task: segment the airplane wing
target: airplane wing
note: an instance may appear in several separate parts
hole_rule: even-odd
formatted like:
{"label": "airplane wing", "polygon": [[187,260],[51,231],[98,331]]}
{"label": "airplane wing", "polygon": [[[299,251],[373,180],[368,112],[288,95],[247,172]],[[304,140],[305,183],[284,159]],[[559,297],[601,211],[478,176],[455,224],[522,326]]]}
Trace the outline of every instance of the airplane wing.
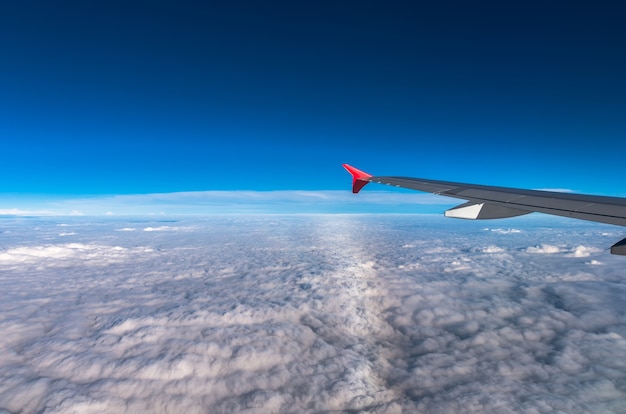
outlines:
{"label": "airplane wing", "polygon": [[[626,198],[600,196],[491,186],[406,177],[380,176],[373,176],[344,163],[343,167],[353,176],[353,193],[357,193],[367,184],[371,182],[412,189],[465,200],[466,202],[445,212],[445,216],[450,217],[477,220],[513,217],[536,212],[622,226],[626,226]],[[626,238],[611,247],[611,254],[626,255]]]}

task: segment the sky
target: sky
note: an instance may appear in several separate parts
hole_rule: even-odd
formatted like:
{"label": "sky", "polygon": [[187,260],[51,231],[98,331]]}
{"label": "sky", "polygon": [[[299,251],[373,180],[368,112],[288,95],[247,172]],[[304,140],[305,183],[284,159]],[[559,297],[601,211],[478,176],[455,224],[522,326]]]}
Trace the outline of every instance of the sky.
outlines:
{"label": "sky", "polygon": [[514,2],[220,1],[199,2],[127,1],[25,1],[3,3],[0,14],[0,133],[2,145],[0,211],[45,211],[51,202],[101,197],[216,191],[341,191],[350,189],[350,178],[340,165],[347,162],[376,175],[398,175],[525,188],[563,188],[585,193],[626,196],[621,171],[626,144],[626,54],[626,8],[618,2]]}
{"label": "sky", "polygon": [[316,215],[186,217],[179,220],[77,217],[3,218],[0,233],[0,412],[41,413],[96,412],[117,413],[300,413],[305,412],[426,413],[623,413],[626,399],[626,324],[623,258],[608,254],[607,247],[620,233],[612,226],[540,216],[520,217],[496,223],[453,221],[440,216]]}

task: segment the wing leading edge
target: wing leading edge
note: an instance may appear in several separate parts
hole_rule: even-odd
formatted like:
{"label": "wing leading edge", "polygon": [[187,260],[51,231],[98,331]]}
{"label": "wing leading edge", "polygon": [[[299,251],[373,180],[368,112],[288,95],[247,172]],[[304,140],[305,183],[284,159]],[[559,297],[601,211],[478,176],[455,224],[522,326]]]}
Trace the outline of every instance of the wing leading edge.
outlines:
{"label": "wing leading edge", "polygon": [[[536,212],[622,226],[626,226],[626,198],[545,191],[481,185],[416,178],[385,176],[373,176],[344,163],[343,165],[353,177],[353,192],[357,193],[367,184],[372,182],[411,189],[466,200],[466,202],[445,212],[446,217],[470,219],[476,220],[512,217]],[[626,238],[611,247],[611,254],[626,255]]]}

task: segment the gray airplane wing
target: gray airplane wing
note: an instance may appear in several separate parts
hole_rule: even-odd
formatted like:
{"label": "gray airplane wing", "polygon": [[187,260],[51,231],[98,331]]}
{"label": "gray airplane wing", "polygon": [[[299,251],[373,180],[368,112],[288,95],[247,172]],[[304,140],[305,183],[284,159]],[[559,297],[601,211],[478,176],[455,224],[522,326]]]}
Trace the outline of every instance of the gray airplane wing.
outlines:
{"label": "gray airplane wing", "polygon": [[[491,186],[404,177],[382,176],[373,176],[344,163],[343,165],[353,177],[353,192],[357,193],[368,183],[372,182],[422,191],[465,200],[466,202],[445,212],[447,217],[477,220],[513,217],[535,212],[623,226],[626,226],[626,198],[600,196]],[[610,248],[612,254],[626,255],[626,238]]]}

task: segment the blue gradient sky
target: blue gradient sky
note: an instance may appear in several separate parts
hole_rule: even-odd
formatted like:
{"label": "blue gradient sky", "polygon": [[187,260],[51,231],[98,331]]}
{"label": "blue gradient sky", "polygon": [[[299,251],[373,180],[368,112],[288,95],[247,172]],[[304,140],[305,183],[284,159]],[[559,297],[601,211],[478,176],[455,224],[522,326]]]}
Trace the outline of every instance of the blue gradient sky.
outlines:
{"label": "blue gradient sky", "polygon": [[617,2],[595,2],[584,5],[559,2],[409,2],[260,2],[62,1],[25,1],[3,3],[0,15],[0,132],[2,151],[0,194],[6,198],[29,194],[64,196],[216,190],[348,190],[350,178],[340,165],[344,161],[378,175],[402,175],[528,188],[567,188],[586,193],[626,195],[622,170],[626,144],[626,9]]}

